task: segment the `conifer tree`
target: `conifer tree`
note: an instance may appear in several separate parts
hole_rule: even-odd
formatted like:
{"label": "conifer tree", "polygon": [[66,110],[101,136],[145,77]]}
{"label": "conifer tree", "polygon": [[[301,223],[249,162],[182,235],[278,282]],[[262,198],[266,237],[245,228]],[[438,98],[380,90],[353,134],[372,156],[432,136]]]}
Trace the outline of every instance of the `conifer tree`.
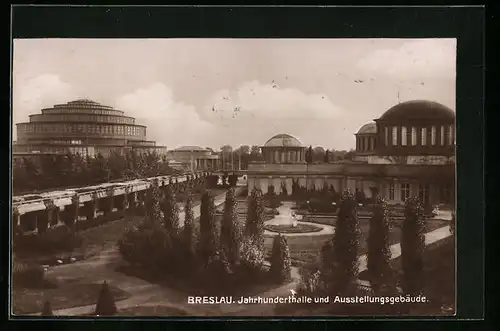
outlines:
{"label": "conifer tree", "polygon": [[166,187],[165,197],[162,202],[161,207],[162,212],[164,217],[163,222],[165,229],[174,237],[179,233],[180,229],[179,212],[179,208],[177,204],[175,194],[170,184],[169,186]]}
{"label": "conifer tree", "polygon": [[203,262],[207,266],[209,262],[216,257],[217,253],[217,232],[215,216],[215,210],[214,199],[212,193],[207,189],[203,194],[201,200],[200,213],[201,211],[200,220],[200,254]]}
{"label": "conifer tree", "polygon": [[224,214],[221,227],[221,233],[220,237],[221,245],[224,255],[230,265],[238,264],[240,256],[241,230],[238,217],[238,203],[235,197],[235,193],[234,188],[230,188],[227,192],[224,208]]}
{"label": "conifer tree", "polygon": [[423,217],[423,208],[421,203],[417,197],[412,197],[405,200],[404,220],[402,230],[401,250],[403,275],[403,289],[406,294],[417,295],[423,290],[423,254],[425,246],[425,239],[424,235],[425,229],[425,225]]}
{"label": "conifer tree", "polygon": [[144,208],[145,210],[145,220],[147,224],[154,225],[159,225],[162,219],[161,206],[160,208],[161,193],[160,193],[157,180],[153,180],[150,185],[149,189],[147,190]]}
{"label": "conifer tree", "polygon": [[95,310],[95,314],[99,316],[107,316],[114,315],[118,312],[115,303],[115,301],[109,287],[108,283],[105,280],[101,288],[96,306]]}
{"label": "conifer tree", "polygon": [[334,260],[335,268],[334,273],[335,283],[335,292],[340,293],[348,293],[352,288],[353,283],[357,278],[359,271],[358,269],[359,265],[358,259],[359,239],[361,234],[357,214],[357,203],[352,193],[345,191],[341,197],[340,206],[333,243],[334,251]]}
{"label": "conifer tree", "polygon": [[193,210],[192,195],[189,191],[184,209],[184,226],[182,230],[182,238],[188,260],[194,257],[195,251],[194,224],[194,215]]}
{"label": "conifer tree", "polygon": [[270,273],[272,278],[276,281],[281,283],[287,281],[291,280],[291,268],[290,253],[288,244],[286,239],[284,235],[279,234],[273,238],[273,244],[271,256],[271,260]]}
{"label": "conifer tree", "polygon": [[390,264],[391,254],[389,240],[390,229],[388,217],[388,211],[386,201],[381,197],[377,195],[370,221],[369,235],[367,241],[368,250],[367,259],[367,272],[368,272],[372,289],[377,293],[382,286],[390,285],[392,280],[393,272]]}
{"label": "conifer tree", "polygon": [[263,251],[264,236],[263,238],[264,231],[265,211],[262,193],[262,191],[254,188],[249,199],[247,217],[245,233],[249,237],[257,244],[259,249]]}
{"label": "conifer tree", "polygon": [[54,316],[52,310],[50,302],[48,300],[44,302],[44,305],[41,314],[41,316]]}

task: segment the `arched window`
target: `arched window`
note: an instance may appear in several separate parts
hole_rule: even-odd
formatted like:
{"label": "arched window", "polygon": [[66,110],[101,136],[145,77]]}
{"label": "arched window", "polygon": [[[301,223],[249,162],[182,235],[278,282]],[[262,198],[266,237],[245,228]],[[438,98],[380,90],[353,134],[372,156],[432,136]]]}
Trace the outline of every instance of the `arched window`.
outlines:
{"label": "arched window", "polygon": [[445,128],[444,126],[440,126],[440,145],[443,146],[444,146],[445,142]]}
{"label": "arched window", "polygon": [[423,127],[425,128],[421,128],[421,144],[422,146],[426,146],[427,144],[427,128]]}
{"label": "arched window", "polygon": [[403,146],[407,146],[407,129],[404,125],[401,129],[401,145]]}
{"label": "arched window", "polygon": [[388,127],[384,127],[385,139],[385,146],[388,146],[389,144],[389,131]]}
{"label": "arched window", "polygon": [[417,136],[416,127],[412,127],[411,130],[411,144],[412,146],[416,146],[417,144]]}
{"label": "arched window", "polygon": [[433,126],[431,128],[431,145],[436,145],[436,128],[437,127]]}
{"label": "arched window", "polygon": [[453,125],[450,125],[448,129],[448,145],[453,145]]}
{"label": "arched window", "polygon": [[397,146],[398,142],[397,127],[393,126],[395,127],[392,127],[392,144],[393,146]]}

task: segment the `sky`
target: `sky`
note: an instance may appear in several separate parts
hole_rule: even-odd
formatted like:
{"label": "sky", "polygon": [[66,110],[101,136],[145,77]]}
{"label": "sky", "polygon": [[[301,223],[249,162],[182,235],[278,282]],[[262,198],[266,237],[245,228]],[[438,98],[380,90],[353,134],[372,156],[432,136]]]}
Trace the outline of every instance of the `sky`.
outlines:
{"label": "sky", "polygon": [[[136,117],[136,123],[146,125],[148,138],[171,149],[186,145],[209,147],[218,150],[222,145],[229,144],[235,148],[241,145],[262,145],[273,135],[287,133],[296,136],[303,144],[333,149],[349,149],[355,147],[354,133],[363,125],[379,117],[389,108],[399,102],[421,99],[439,102],[455,110],[456,39],[15,39],[13,51],[13,88],[12,110],[14,123],[29,121],[29,115],[39,113],[40,109],[78,99],[89,99],[125,111],[127,115]],[[15,126],[12,134],[15,141]]]}

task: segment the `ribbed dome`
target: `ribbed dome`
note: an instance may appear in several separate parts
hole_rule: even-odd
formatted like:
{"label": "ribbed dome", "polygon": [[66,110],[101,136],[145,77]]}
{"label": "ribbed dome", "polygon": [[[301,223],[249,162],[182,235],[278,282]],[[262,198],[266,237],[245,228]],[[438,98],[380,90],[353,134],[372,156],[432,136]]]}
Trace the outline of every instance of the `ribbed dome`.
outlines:
{"label": "ribbed dome", "polygon": [[278,134],[269,139],[264,145],[264,147],[303,147],[303,144],[295,137],[291,135],[287,134]]}
{"label": "ribbed dome", "polygon": [[375,134],[377,133],[377,129],[376,125],[377,124],[372,122],[364,125],[358,130],[357,134]]}
{"label": "ribbed dome", "polygon": [[412,100],[414,101],[409,101],[398,104],[392,107],[383,114],[379,119],[383,121],[416,120],[422,119],[427,120],[455,120],[455,112],[449,108],[439,103],[425,100]]}

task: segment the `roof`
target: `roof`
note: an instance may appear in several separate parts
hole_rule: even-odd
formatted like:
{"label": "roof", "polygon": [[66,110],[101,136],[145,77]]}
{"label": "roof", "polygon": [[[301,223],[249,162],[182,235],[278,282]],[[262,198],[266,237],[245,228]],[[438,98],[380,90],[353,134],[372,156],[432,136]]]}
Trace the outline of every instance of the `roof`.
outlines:
{"label": "roof", "polygon": [[304,147],[303,145],[298,138],[288,134],[278,134],[269,139],[264,145],[263,147]]}
{"label": "roof", "polygon": [[455,112],[449,108],[437,102],[424,100],[413,100],[411,101],[403,102],[396,105],[387,110],[378,120],[388,121],[429,119],[432,120],[455,120]]}
{"label": "roof", "polygon": [[364,125],[358,130],[357,134],[376,134],[377,132],[377,130],[376,123],[372,122]]}
{"label": "roof", "polygon": [[189,152],[197,151],[201,152],[202,151],[211,151],[199,146],[183,146],[173,150],[176,151],[191,151]]}

